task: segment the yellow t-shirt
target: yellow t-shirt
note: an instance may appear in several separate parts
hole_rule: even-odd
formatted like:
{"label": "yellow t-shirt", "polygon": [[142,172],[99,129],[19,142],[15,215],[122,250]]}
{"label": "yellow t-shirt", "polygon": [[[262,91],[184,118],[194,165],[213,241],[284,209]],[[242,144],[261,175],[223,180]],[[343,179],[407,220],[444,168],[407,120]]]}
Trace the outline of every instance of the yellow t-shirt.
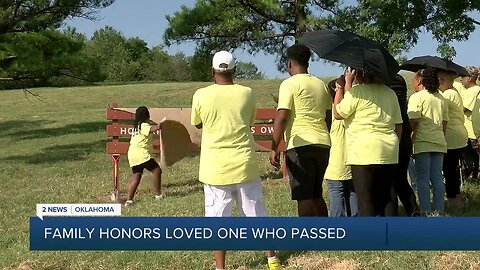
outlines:
{"label": "yellow t-shirt", "polygon": [[342,101],[336,107],[338,114],[344,118],[346,129],[347,159],[347,164],[353,165],[394,164],[398,163],[399,139],[395,132],[395,124],[402,124],[401,112],[395,92],[386,86],[378,84],[362,84],[353,86],[350,91],[346,92]]}
{"label": "yellow t-shirt", "polygon": [[348,180],[352,179],[351,167],[346,164],[347,160],[346,141],[345,136],[345,127],[344,120],[336,120],[332,115],[332,123],[330,131],[331,146],[329,159],[328,166],[326,170],[324,178],[330,180]]}
{"label": "yellow t-shirt", "polygon": [[447,144],[447,149],[456,149],[464,147],[467,145],[468,136],[464,124],[464,119],[463,106],[462,99],[459,93],[456,89],[448,89],[441,93],[445,100],[447,104],[448,110],[448,120],[446,132],[445,137]]}
{"label": "yellow t-shirt", "polygon": [[462,91],[461,95],[463,102],[464,112],[464,116],[465,120],[464,124],[468,134],[468,138],[472,139],[476,139],[475,133],[473,128],[472,117],[472,113],[477,102],[480,91],[480,86],[474,86],[469,88]]}
{"label": "yellow t-shirt", "polygon": [[474,138],[479,138],[480,136],[480,96],[478,96],[473,109],[471,113],[470,119],[472,124],[473,134],[476,137]]}
{"label": "yellow t-shirt", "polygon": [[200,182],[211,185],[228,185],[242,183],[254,180],[259,177],[258,163],[255,155],[254,140],[249,127],[254,124],[256,110],[254,97],[250,88],[239,85],[219,85],[215,84],[198,90],[194,93],[192,104],[191,125],[203,124],[202,133],[199,175]]}
{"label": "yellow t-shirt", "polygon": [[418,119],[418,124],[416,137],[413,141],[414,154],[425,152],[437,152],[446,153],[447,149],[447,143],[443,131],[443,121],[448,121],[448,108],[445,100],[439,92],[430,93],[426,90],[421,90],[410,97],[408,104],[408,113],[409,119]]}
{"label": "yellow t-shirt", "polygon": [[279,88],[278,109],[286,109],[290,111],[289,117],[285,133],[285,140],[287,143],[287,149],[290,149],[307,145],[318,144],[330,146],[330,138],[325,119],[327,110],[331,109],[332,99],[326,86],[323,81],[314,76],[307,74],[297,74],[283,81]]}
{"label": "yellow t-shirt", "polygon": [[139,130],[133,133],[130,140],[130,144],[127,155],[128,157],[129,163],[131,167],[141,164],[151,159],[151,155],[150,130],[151,126],[147,123],[141,123]]}
{"label": "yellow t-shirt", "polygon": [[458,81],[454,81],[453,86],[457,91],[458,89],[458,91],[461,95],[462,93],[465,89],[465,88],[462,83]]}

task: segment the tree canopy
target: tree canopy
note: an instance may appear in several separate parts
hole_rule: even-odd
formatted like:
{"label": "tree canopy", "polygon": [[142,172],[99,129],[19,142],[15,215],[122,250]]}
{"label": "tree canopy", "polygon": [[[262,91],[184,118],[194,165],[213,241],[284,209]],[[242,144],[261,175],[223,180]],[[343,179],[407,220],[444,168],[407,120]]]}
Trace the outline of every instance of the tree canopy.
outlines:
{"label": "tree canopy", "polygon": [[198,0],[193,8],[182,6],[181,10],[167,17],[169,25],[163,36],[166,44],[178,43],[186,41],[196,41],[201,51],[209,51],[223,49],[245,49],[251,53],[264,52],[277,56],[277,63],[280,69],[284,67],[284,53],[288,47],[307,31],[325,29],[338,29],[351,31],[374,40],[384,45],[393,54],[399,56],[417,44],[420,32],[425,29],[430,32],[439,43],[439,51],[444,57],[451,58],[456,53],[448,43],[455,40],[466,40],[480,22],[473,19],[471,13],[480,11],[480,1],[474,0],[354,0],[350,1],[330,0]]}
{"label": "tree canopy", "polygon": [[265,79],[265,74],[258,69],[254,63],[250,62],[238,62],[236,66],[236,69],[235,76],[237,79],[248,80],[254,80]]}
{"label": "tree canopy", "polygon": [[0,63],[4,63],[0,67],[0,76],[14,81],[33,81],[41,84],[54,76],[69,76],[84,80],[99,80],[90,71],[78,73],[88,67],[96,68],[94,64],[79,54],[84,44],[81,36],[69,30],[63,32],[57,30],[66,18],[77,17],[91,19],[95,18],[96,11],[100,8],[108,6],[115,0],[2,0],[0,4]]}
{"label": "tree canopy", "polygon": [[94,19],[97,9],[111,5],[115,0],[4,0],[0,2],[0,34],[24,32],[37,32],[49,28],[58,28],[65,19],[72,17],[80,17],[88,19]]}

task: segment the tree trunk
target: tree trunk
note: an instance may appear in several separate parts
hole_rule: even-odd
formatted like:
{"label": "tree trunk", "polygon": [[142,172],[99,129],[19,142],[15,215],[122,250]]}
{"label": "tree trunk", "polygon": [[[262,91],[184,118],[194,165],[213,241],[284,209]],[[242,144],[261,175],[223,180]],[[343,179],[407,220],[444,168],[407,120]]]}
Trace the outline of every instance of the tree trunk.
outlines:
{"label": "tree trunk", "polygon": [[295,23],[295,43],[297,43],[299,39],[306,31],[306,10],[305,12],[306,1],[304,0],[294,0]]}

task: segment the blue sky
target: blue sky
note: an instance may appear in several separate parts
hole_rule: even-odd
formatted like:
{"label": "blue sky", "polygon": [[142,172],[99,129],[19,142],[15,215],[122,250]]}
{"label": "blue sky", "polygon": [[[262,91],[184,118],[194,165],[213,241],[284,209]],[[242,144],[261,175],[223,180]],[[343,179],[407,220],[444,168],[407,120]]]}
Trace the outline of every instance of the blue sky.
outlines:
{"label": "blue sky", "polygon": [[[99,21],[91,21],[77,18],[66,22],[67,25],[75,27],[80,32],[86,34],[89,38],[97,30],[107,25],[111,26],[120,31],[127,37],[139,37],[147,42],[149,46],[154,46],[164,42],[162,38],[164,31],[168,25],[165,16],[171,14],[179,10],[181,5],[192,7],[196,0],[178,0],[174,1],[168,0],[117,0],[114,4],[100,11],[98,15]],[[480,27],[478,27],[467,42],[456,42],[452,44],[456,47],[457,54],[454,61],[461,65],[471,65],[480,66]],[[279,72],[276,68],[275,60],[275,56],[259,53],[255,55],[251,55],[246,52],[234,52],[237,59],[241,61],[251,61],[263,72],[270,78],[286,78],[288,74]],[[410,58],[421,55],[436,55],[437,44],[430,34],[424,32],[420,38],[420,42],[410,51],[405,54]],[[318,76],[336,76],[342,72],[341,68],[335,65],[329,64],[322,61],[317,61],[311,65],[310,72]],[[195,49],[195,43],[173,45],[166,50],[170,53],[183,52],[187,55],[192,55]],[[480,14],[475,14],[475,19],[480,19]]]}

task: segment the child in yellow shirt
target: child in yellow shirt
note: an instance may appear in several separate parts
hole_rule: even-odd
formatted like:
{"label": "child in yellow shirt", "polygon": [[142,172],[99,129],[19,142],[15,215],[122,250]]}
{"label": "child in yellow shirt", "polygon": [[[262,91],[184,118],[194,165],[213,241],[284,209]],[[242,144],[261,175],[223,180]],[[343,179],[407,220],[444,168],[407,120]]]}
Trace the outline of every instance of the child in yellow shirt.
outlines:
{"label": "child in yellow shirt", "polygon": [[[338,120],[332,117],[332,124],[330,130],[331,146],[329,160],[324,178],[326,179],[330,200],[329,204],[330,214],[331,217],[341,217],[358,216],[358,205],[357,196],[353,184],[352,175],[350,166],[346,164],[347,158],[347,154],[345,132],[345,125],[344,120]],[[345,85],[345,79],[343,75],[335,80],[333,80],[327,85],[330,91],[333,99],[335,96],[336,89],[343,89]]]}
{"label": "child in yellow shirt", "polygon": [[147,107],[142,106],[136,109],[134,124],[134,132],[132,135],[128,152],[128,157],[129,163],[132,169],[132,174],[128,186],[128,195],[126,203],[125,201],[125,206],[129,206],[133,204],[133,200],[134,196],[143,174],[144,169],[146,169],[152,173],[153,179],[153,187],[155,194],[155,199],[162,199],[161,186],[161,175],[162,171],[157,162],[152,157],[150,151],[151,146],[150,133],[157,131],[160,126],[151,126],[148,122],[150,119],[150,115]]}

